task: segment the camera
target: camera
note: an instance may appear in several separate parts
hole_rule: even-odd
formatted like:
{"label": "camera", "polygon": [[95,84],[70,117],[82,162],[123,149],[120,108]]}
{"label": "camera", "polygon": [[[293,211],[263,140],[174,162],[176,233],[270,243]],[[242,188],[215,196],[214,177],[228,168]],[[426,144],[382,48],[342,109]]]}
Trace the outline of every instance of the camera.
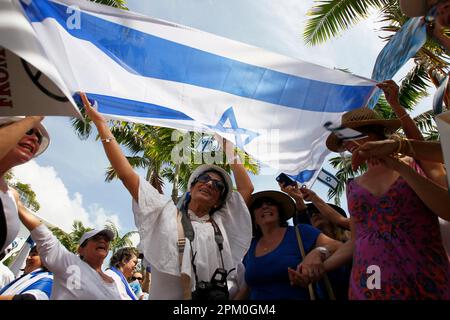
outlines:
{"label": "camera", "polygon": [[229,295],[226,278],[227,278],[227,271],[222,268],[217,268],[209,282],[204,281],[200,281],[196,283],[196,288],[194,292],[192,292],[192,300],[229,300]]}

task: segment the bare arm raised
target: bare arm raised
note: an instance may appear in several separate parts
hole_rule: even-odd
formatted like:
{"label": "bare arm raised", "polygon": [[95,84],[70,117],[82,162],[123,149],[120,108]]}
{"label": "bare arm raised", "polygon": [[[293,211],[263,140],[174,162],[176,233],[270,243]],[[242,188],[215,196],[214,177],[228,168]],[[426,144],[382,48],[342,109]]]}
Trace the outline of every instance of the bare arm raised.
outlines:
{"label": "bare arm raised", "polygon": [[87,115],[94,123],[97,128],[100,137],[106,154],[112,166],[115,170],[119,178],[130,193],[134,200],[138,202],[139,186],[139,177],[135,172],[131,166],[120,148],[119,144],[117,143],[108,126],[104,117],[92,107],[84,93],[80,93]]}

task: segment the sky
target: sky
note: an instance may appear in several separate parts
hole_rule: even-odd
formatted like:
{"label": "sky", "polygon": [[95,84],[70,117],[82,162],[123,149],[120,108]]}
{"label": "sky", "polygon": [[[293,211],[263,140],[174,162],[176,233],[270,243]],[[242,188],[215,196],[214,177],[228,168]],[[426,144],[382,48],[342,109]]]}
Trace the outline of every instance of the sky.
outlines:
{"label": "sky", "polygon": [[[379,37],[377,15],[361,22],[340,36],[321,45],[312,47],[305,46],[302,35],[306,20],[306,13],[314,2],[310,0],[229,0],[225,1],[213,0],[170,0],[158,1],[127,0],[130,10],[153,17],[182,24],[289,56],[326,67],[347,69],[357,75],[370,78],[377,55],[385,44]],[[95,140],[96,131],[86,140],[80,140],[71,127],[70,119],[62,117],[46,117],[44,123],[51,135],[51,143],[49,149],[38,158],[14,169],[14,174],[19,180],[32,186],[41,205],[39,215],[66,231],[70,231],[73,220],[77,219],[92,227],[102,227],[107,220],[113,221],[118,227],[121,233],[136,229],[131,209],[131,197],[119,181],[104,183],[105,171],[109,164],[100,142]],[[273,170],[264,169],[261,175],[252,178],[256,191],[278,189]],[[312,189],[326,200],[327,187],[317,181]],[[420,107],[415,109],[414,115],[429,109],[429,98]],[[399,80],[406,72],[408,65],[393,79]],[[332,173],[336,171],[325,163],[325,168]],[[165,193],[170,196],[170,186],[166,185]],[[145,175],[144,171],[138,170],[141,176]],[[343,207],[347,209],[344,198]]]}

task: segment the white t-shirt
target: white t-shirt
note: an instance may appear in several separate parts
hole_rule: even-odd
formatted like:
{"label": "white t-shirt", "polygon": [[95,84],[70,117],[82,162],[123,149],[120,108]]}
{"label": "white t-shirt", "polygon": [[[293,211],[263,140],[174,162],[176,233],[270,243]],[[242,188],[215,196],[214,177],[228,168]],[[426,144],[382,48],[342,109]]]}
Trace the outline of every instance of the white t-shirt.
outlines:
{"label": "white t-shirt", "polygon": [[68,251],[50,231],[43,223],[31,231],[32,239],[36,242],[37,248],[41,258],[50,271],[52,271],[54,276],[54,282],[52,291],[51,300],[121,300],[119,292],[115,283],[106,283],[98,273],[78,256]]}
{"label": "white t-shirt", "polygon": [[3,205],[3,211],[4,215],[0,216],[0,219],[4,220],[5,225],[6,223],[6,235],[5,242],[0,244],[0,252],[3,252],[13,241],[16,237],[19,231],[20,227],[20,221],[18,215],[18,209],[12,192],[9,188],[6,192],[0,191],[0,195],[1,201]]}
{"label": "white t-shirt", "polygon": [[[139,232],[143,254],[150,261],[152,271],[151,292],[150,299],[155,300],[183,299],[182,289],[180,279],[180,271],[178,245],[177,208],[173,202],[157,192],[145,179],[140,179],[139,186],[139,204],[133,200],[133,211],[137,228]],[[224,239],[222,252],[224,263],[224,267],[228,272],[240,263],[250,245],[252,233],[251,217],[243,198],[238,192],[233,192],[222,209],[214,213],[212,217],[219,227]],[[214,230],[211,223],[206,223],[197,218],[192,223],[195,235],[193,243],[193,251],[196,255],[195,260],[199,281],[210,281],[215,270],[222,265],[218,248],[214,238]],[[182,272],[191,277],[192,290],[195,290],[195,278],[191,262],[190,242],[187,238],[183,255]],[[228,280],[236,276],[236,271],[230,273]]]}
{"label": "white t-shirt", "polygon": [[10,269],[1,262],[0,263],[0,289],[2,288],[11,282],[15,279],[14,275]]}
{"label": "white t-shirt", "polygon": [[[114,280],[121,297],[122,300],[134,300],[127,294],[127,289],[120,276],[116,274],[113,270],[109,269],[104,272]],[[128,283],[126,284],[131,294],[133,294],[134,298],[137,299]]]}

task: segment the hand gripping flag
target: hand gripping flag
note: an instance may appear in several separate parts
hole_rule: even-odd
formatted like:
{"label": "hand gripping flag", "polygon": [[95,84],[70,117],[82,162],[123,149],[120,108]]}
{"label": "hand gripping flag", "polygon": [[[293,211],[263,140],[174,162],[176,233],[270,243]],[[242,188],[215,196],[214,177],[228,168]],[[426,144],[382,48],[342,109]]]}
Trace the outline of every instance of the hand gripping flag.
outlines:
{"label": "hand gripping flag", "polygon": [[[292,175],[304,177],[305,170],[310,181],[314,180],[328,151],[325,146],[326,131],[322,126],[326,121],[338,122],[342,113],[365,105],[374,91],[375,81],[304,62],[194,29],[85,1],[13,0],[0,0],[14,8],[31,26],[27,29],[40,44],[40,59],[48,62],[55,74],[49,77],[71,103],[78,98],[77,91],[83,91],[98,103],[98,110],[109,118],[181,129],[213,131],[228,139],[261,162]],[[19,41],[22,35],[14,34],[6,41],[0,36],[0,45],[32,64],[34,56],[16,48],[28,45]]]}

